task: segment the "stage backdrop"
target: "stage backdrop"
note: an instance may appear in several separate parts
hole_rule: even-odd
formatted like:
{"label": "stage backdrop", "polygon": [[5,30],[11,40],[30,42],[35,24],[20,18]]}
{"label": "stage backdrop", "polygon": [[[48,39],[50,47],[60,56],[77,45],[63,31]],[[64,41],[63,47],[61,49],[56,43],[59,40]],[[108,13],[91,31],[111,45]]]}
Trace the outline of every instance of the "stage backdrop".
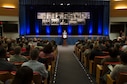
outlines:
{"label": "stage backdrop", "polygon": [[[42,34],[42,38],[45,37],[49,39],[50,39],[55,36],[57,39],[57,37],[60,38],[62,34],[63,30],[66,30],[68,34],[68,38],[71,37],[73,37],[74,38],[70,40],[72,41],[75,42],[75,40],[73,41],[73,40],[76,35],[76,39],[78,36],[79,40],[81,35],[82,38],[84,35],[98,35],[103,37],[104,36],[108,36],[109,34],[109,0],[68,0],[27,0],[19,0],[19,14],[20,32],[20,36],[32,37],[33,36],[40,37]],[[69,43],[69,38],[68,41]]]}

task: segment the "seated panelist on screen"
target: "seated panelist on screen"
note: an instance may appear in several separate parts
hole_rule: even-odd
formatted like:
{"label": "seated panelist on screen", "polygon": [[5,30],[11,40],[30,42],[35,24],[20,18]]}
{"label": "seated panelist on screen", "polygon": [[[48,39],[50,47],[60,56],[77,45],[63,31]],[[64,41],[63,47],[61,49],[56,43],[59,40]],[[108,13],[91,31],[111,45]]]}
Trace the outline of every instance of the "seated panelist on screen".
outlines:
{"label": "seated panelist on screen", "polygon": [[62,34],[62,38],[65,39],[67,39],[68,35],[67,37],[67,33],[65,29]]}

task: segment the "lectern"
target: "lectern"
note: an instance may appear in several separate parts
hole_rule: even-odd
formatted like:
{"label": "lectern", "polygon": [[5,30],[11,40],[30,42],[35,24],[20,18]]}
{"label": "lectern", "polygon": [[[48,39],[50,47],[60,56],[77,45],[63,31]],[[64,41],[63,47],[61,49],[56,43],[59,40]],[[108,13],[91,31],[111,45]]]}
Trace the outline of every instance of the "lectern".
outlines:
{"label": "lectern", "polygon": [[62,34],[63,46],[66,46],[67,44],[67,38],[68,36],[66,30],[64,30]]}

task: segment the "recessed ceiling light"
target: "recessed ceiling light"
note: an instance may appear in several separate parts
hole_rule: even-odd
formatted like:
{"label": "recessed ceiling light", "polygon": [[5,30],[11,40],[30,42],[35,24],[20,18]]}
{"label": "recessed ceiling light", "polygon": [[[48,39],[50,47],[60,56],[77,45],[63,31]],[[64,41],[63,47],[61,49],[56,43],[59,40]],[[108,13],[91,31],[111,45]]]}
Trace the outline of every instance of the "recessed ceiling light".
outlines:
{"label": "recessed ceiling light", "polygon": [[114,8],[119,10],[120,9],[127,9],[127,6],[117,6]]}
{"label": "recessed ceiling light", "polygon": [[116,1],[124,1],[122,0],[113,0]]}
{"label": "recessed ceiling light", "polygon": [[13,5],[5,5],[1,6],[4,8],[17,8]]}

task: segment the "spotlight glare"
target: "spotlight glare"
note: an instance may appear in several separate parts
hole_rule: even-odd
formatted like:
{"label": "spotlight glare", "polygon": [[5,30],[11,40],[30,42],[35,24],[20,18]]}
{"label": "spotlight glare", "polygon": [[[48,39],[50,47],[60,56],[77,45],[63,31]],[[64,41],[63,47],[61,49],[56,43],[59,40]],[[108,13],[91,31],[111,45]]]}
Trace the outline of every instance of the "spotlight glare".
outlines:
{"label": "spotlight glare", "polygon": [[63,3],[59,4],[62,5],[63,5]]}
{"label": "spotlight glare", "polygon": [[71,3],[67,3],[67,6],[71,5],[69,4]]}

